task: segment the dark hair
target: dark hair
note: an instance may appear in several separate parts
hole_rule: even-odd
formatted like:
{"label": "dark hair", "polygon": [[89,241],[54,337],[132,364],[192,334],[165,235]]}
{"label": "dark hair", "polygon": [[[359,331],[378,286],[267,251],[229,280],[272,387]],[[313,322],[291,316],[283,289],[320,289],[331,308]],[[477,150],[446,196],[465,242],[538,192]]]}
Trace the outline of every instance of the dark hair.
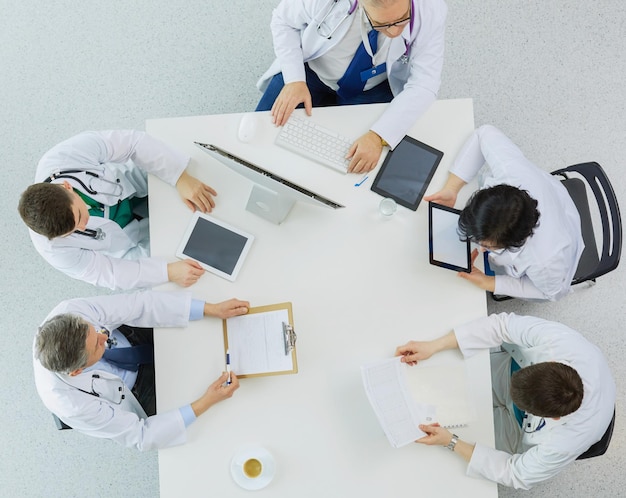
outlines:
{"label": "dark hair", "polygon": [[518,370],[511,377],[511,397],[516,406],[520,409],[540,417],[556,418],[568,415],[576,411],[581,405],[584,394],[583,382],[576,370],[569,366],[558,362],[542,362]]}
{"label": "dark hair", "polygon": [[60,185],[48,183],[36,183],[27,188],[21,195],[18,207],[19,214],[28,227],[37,233],[45,236],[49,239],[65,235],[73,231],[76,225],[74,214],[72,210],[72,198],[67,190]]}
{"label": "dark hair", "polygon": [[35,339],[35,356],[46,369],[55,372],[68,373],[84,367],[89,359],[86,347],[86,340],[90,326],[78,316],[67,313],[52,317],[41,326]]}
{"label": "dark hair", "polygon": [[534,228],[538,225],[540,214],[536,208],[538,203],[526,191],[507,185],[498,185],[492,187],[476,191],[471,197],[462,211],[459,220],[459,234],[466,240],[477,242],[487,241],[499,248],[520,248],[533,233]]}

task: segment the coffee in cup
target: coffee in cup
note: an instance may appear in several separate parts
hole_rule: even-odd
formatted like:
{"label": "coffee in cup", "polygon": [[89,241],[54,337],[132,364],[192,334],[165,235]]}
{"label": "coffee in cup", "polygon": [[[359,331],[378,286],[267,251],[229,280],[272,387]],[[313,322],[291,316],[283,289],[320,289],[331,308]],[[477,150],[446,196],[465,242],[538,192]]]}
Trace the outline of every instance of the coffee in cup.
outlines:
{"label": "coffee in cup", "polygon": [[243,467],[243,471],[245,475],[249,478],[256,478],[260,476],[262,472],[263,468],[261,461],[255,458],[250,458],[244,462]]}

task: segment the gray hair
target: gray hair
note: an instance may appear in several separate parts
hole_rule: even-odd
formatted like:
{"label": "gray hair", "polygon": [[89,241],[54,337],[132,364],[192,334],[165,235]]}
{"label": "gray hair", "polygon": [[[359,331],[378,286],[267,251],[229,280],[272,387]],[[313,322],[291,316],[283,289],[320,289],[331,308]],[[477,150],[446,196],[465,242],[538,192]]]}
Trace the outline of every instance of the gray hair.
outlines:
{"label": "gray hair", "polygon": [[46,321],[39,329],[35,343],[35,356],[45,368],[53,372],[68,373],[84,367],[88,360],[88,354],[86,348],[86,340],[89,328],[88,322],[75,315],[65,313],[55,316]]}

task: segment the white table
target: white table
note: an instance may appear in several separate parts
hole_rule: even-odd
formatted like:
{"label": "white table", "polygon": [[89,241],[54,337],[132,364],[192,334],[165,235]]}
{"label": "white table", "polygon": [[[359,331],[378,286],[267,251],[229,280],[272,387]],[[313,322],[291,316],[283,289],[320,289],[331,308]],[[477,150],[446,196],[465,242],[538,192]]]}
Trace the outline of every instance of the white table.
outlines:
{"label": "white table", "polygon": [[[409,340],[439,337],[456,325],[486,314],[485,293],[457,277],[454,272],[428,265],[427,204],[414,212],[401,207],[391,219],[383,220],[377,210],[381,197],[369,190],[376,170],[361,187],[353,186],[363,175],[342,175],[272,145],[277,132],[267,113],[259,113],[260,128],[251,144],[240,143],[236,137],[240,114],[149,120],[146,131],[192,155],[191,172],[219,191],[214,216],[254,234],[257,238],[236,282],[230,282],[208,273],[191,289],[195,297],[215,302],[234,297],[250,300],[253,306],[288,301],[293,303],[299,374],[245,379],[233,398],[215,406],[189,427],[187,445],[159,451],[161,497],[200,496],[226,497],[249,496],[230,478],[230,460],[240,448],[260,444],[274,455],[278,470],[272,483],[256,495],[271,497],[334,497],[433,496],[496,497],[497,485],[465,476],[466,462],[446,450],[413,444],[395,450],[389,445],[365,396],[360,375],[361,364],[392,355],[396,346]],[[158,411],[175,408],[196,399],[224,368],[222,328],[219,320],[207,319],[192,323],[187,330],[161,329],[155,333]],[[193,140],[215,144],[348,207],[335,211],[297,202],[283,225],[274,225],[244,210],[252,183],[219,163],[193,145]],[[442,187],[452,160],[474,127],[472,100],[437,101],[412,129],[410,135],[446,153],[428,191]],[[191,214],[170,187],[152,176],[150,182],[151,254],[172,260]],[[455,431],[464,439],[493,445],[493,426],[488,351],[468,360],[478,417],[470,426]],[[314,109],[313,120],[357,138],[384,108],[384,104]]]}

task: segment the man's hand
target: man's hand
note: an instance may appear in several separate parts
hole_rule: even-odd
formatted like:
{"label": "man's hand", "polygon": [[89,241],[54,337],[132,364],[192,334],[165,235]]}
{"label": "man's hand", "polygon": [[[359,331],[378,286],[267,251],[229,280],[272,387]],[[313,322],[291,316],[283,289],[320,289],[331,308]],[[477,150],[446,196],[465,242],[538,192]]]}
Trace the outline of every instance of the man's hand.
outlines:
{"label": "man's hand", "polygon": [[176,283],[183,287],[188,287],[194,284],[203,275],[205,271],[200,264],[195,261],[188,259],[167,264],[168,281]]}
{"label": "man's hand", "polygon": [[423,200],[427,202],[432,202],[453,208],[456,202],[457,196],[462,187],[466,184],[461,178],[452,173],[449,173],[446,183],[442,189],[434,194],[424,197]]}
{"label": "man's hand", "polygon": [[436,445],[447,446],[451,441],[452,437],[452,433],[446,429],[440,426],[437,423],[429,425],[424,425],[420,424],[418,428],[428,435],[415,441],[416,442],[421,444],[432,445]]}
{"label": "man's hand", "polygon": [[271,109],[271,114],[273,123],[278,126],[282,126],[286,123],[294,109],[303,102],[307,115],[311,117],[312,111],[312,98],[305,81],[297,81],[284,85],[284,86],[276,99]]}
{"label": "man's hand", "polygon": [[479,253],[478,249],[473,249],[471,256],[471,273],[459,272],[458,276],[471,282],[483,290],[493,292],[495,291],[495,277],[486,275],[474,265],[476,259]]}
{"label": "man's hand", "polygon": [[234,298],[217,304],[205,303],[204,310],[204,316],[212,316],[223,319],[246,314],[250,307],[250,303],[247,301],[242,301]]}
{"label": "man's hand", "polygon": [[453,208],[456,202],[457,193],[450,189],[445,188],[429,196],[424,196],[423,200],[427,202],[432,202],[452,208]]}
{"label": "man's hand", "polygon": [[401,356],[401,362],[407,363],[408,365],[413,366],[419,362],[429,358],[439,350],[435,346],[433,341],[419,342],[421,341],[410,341],[404,345],[397,348],[395,352],[395,356]]}
{"label": "man's hand", "polygon": [[229,375],[224,371],[221,376],[214,382],[210,385],[202,397],[192,403],[191,406],[197,418],[199,416],[215,404],[226,399],[230,398],[239,387],[239,382],[236,375],[231,371],[231,385],[225,385]]}
{"label": "man's hand", "polygon": [[353,143],[345,159],[351,159],[348,168],[348,172],[353,173],[362,173],[371,171],[377,164],[382,152],[382,147],[381,137],[374,132],[370,130]]}
{"label": "man's hand", "polygon": [[193,213],[197,209],[204,213],[211,212],[215,206],[215,202],[212,196],[216,196],[217,192],[212,188],[194,177],[183,171],[176,184],[176,187],[182,199]]}

